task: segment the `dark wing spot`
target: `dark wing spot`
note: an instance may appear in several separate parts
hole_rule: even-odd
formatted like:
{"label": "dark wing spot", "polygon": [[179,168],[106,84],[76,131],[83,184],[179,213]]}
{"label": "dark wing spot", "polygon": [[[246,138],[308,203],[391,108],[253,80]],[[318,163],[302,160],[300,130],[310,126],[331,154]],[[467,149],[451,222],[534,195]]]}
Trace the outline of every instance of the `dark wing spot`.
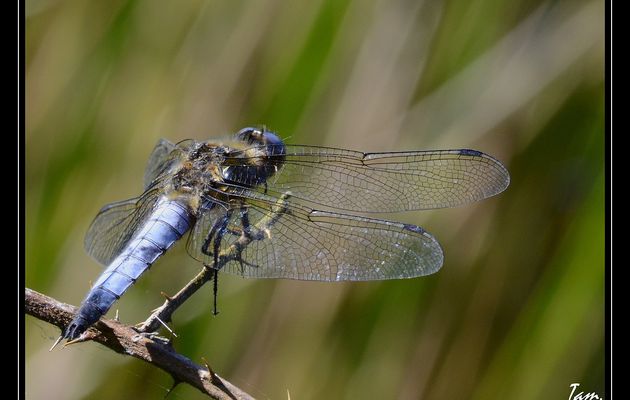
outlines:
{"label": "dark wing spot", "polygon": [[459,150],[459,152],[460,155],[471,156],[481,156],[484,154],[481,152],[476,150],[468,149],[463,149]]}
{"label": "dark wing spot", "polygon": [[410,224],[404,224],[404,229],[420,234],[424,234],[425,232],[426,231],[422,228],[418,226]]}

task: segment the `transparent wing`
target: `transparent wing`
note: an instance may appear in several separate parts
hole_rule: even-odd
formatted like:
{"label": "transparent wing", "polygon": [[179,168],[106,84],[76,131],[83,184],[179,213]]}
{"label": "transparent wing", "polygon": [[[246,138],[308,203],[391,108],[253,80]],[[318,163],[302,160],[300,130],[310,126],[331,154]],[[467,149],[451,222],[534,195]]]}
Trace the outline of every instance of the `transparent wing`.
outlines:
{"label": "transparent wing", "polygon": [[149,158],[149,160],[145,169],[144,182],[144,190],[148,189],[151,185],[153,181],[157,178],[171,165],[171,161],[177,158],[178,154],[172,154],[173,150],[177,149],[177,145],[165,139],[160,139],[153,150]]}
{"label": "transparent wing", "polygon": [[[459,206],[498,194],[508,186],[510,179],[507,169],[498,161],[490,156],[475,150],[455,150],[373,153],[365,153],[340,149],[309,146],[286,146],[286,156],[271,156],[268,161],[278,166],[278,172],[267,181],[267,186],[258,190],[278,196],[290,190],[294,201],[312,208],[327,208],[360,212],[394,212]],[[245,165],[248,161],[237,153],[228,162],[232,164],[241,163]]]}
{"label": "transparent wing", "polygon": [[[224,217],[228,218],[226,231],[220,242],[220,260],[229,261],[223,268],[227,272],[253,278],[281,278],[326,281],[358,281],[408,278],[431,274],[441,267],[443,260],[442,249],[433,236],[416,226],[381,220],[315,210],[292,204],[292,197],[285,200],[251,192],[245,203],[229,212],[221,206],[216,206],[201,215],[189,237],[187,249],[191,256],[207,265],[213,266],[213,245],[208,246],[208,255],[201,250],[211,231],[216,231],[217,223]],[[249,220],[249,240],[243,241],[243,215]]]}
{"label": "transparent wing", "polygon": [[109,204],[103,207],[99,212],[91,224],[89,228],[84,241],[85,251],[103,265],[107,265],[117,256],[118,256],[126,244],[130,240],[139,224],[141,224],[150,213],[159,196],[159,191],[155,190],[151,190],[144,193],[141,197]]}

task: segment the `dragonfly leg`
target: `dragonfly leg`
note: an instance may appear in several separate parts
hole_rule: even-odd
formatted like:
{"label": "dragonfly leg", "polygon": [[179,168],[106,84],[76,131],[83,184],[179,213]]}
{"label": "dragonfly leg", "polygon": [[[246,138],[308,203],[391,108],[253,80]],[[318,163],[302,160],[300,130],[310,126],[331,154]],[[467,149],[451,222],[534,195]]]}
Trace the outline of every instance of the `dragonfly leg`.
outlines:
{"label": "dragonfly leg", "polygon": [[220,220],[217,220],[212,227],[205,240],[201,248],[201,252],[206,255],[208,256],[212,256],[212,254],[209,250],[209,247],[217,232],[217,230],[220,224]]}
{"label": "dragonfly leg", "polygon": [[217,304],[218,283],[218,270],[214,268],[213,287],[213,305],[214,303],[213,311],[213,315],[218,315]]}
{"label": "dragonfly leg", "polygon": [[[229,220],[232,214],[230,209],[223,217],[215,222],[207,236],[202,246],[201,251],[208,256],[213,256],[213,268],[214,272],[213,281],[214,281],[213,288],[213,314],[218,315],[217,306],[218,280],[218,266],[219,250],[222,238],[225,233],[226,232]],[[213,250],[211,254],[209,249],[211,242],[213,245]]]}
{"label": "dragonfly leg", "polygon": [[[252,236],[252,228],[251,224],[249,220],[248,207],[243,206],[240,210],[240,219],[242,228],[241,237],[245,242],[249,243],[253,240],[260,240]],[[236,245],[236,257],[239,263],[241,274],[244,277],[244,261],[242,258],[242,252],[245,246],[240,244]],[[259,267],[256,265],[250,264],[245,262],[249,266],[257,268]]]}
{"label": "dragonfly leg", "polygon": [[[220,269],[216,266],[222,266],[225,262],[234,261],[239,262],[241,274],[244,276],[244,267],[260,268],[258,266],[243,259],[242,254],[245,248],[253,241],[258,241],[263,240],[272,236],[271,230],[273,226],[284,214],[289,212],[287,205],[287,201],[291,196],[290,191],[282,195],[275,204],[271,206],[268,213],[256,223],[252,224],[249,217],[249,207],[244,203],[238,208],[239,212],[238,218],[240,226],[229,225],[229,221],[232,217],[233,213],[236,208],[232,208],[227,212],[225,216],[215,222],[204,242],[201,249],[202,253],[213,258],[215,269]],[[220,250],[223,238],[226,233],[238,238],[231,243],[230,246],[221,251]],[[210,249],[211,244],[213,248],[211,253]]]}
{"label": "dragonfly leg", "polygon": [[284,193],[271,208],[270,213],[265,218],[260,220],[257,224],[251,224],[249,217],[249,208],[246,206],[242,206],[239,213],[242,230],[240,237],[232,246],[233,250],[236,255],[235,257],[239,262],[242,274],[244,275],[244,265],[259,269],[259,266],[248,262],[242,259],[242,251],[253,241],[263,240],[271,237],[271,228],[281,217],[284,213],[288,212],[286,201],[290,196],[290,193]]}
{"label": "dragonfly leg", "polygon": [[[218,270],[217,266],[219,263],[220,251],[220,247],[225,234],[229,234],[240,237],[248,243],[255,239],[251,233],[251,225],[247,213],[247,208],[243,206],[240,210],[240,219],[243,227],[229,227],[229,221],[233,214],[233,210],[229,210],[226,215],[216,221],[210,230],[201,248],[202,253],[213,258],[213,269]],[[235,254],[234,259],[239,262],[241,271],[243,273],[245,264],[249,266],[254,266],[242,260],[241,253],[245,246],[240,244],[237,240],[235,244]],[[209,249],[212,244],[212,251]]]}
{"label": "dragonfly leg", "polygon": [[213,266],[216,271],[218,264],[218,260],[221,242],[225,233],[228,223],[232,213],[230,209],[226,214],[219,222],[220,226],[216,232],[213,243]]}
{"label": "dragonfly leg", "polygon": [[[223,236],[226,231],[230,217],[231,219],[232,211],[233,210],[229,210],[225,215],[214,223],[203,244],[201,250],[203,254],[213,257],[213,268],[217,269],[219,253],[219,249],[221,242]],[[213,245],[213,250],[214,251],[210,252],[209,248],[212,243]]]}

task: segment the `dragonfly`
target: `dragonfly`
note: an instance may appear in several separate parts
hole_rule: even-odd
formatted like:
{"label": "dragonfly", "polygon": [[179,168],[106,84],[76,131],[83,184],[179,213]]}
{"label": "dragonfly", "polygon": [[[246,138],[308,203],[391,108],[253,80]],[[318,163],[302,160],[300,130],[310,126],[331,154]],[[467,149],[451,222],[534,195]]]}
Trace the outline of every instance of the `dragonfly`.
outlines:
{"label": "dragonfly", "polygon": [[186,250],[191,257],[214,270],[215,285],[219,270],[249,278],[279,278],[320,281],[364,281],[411,278],[433,274],[441,268],[444,258],[443,250],[435,237],[419,226],[364,216],[360,214],[400,212],[460,206],[495,195],[506,189],[510,181],[508,170],[496,159],[479,151],[469,149],[367,153],[337,148],[285,144],[277,134],[264,128],[246,127],[227,139],[200,141],[188,139],[175,144],[162,138],[155,147],[145,169],[144,192],[139,197],[106,205],[98,213],[87,232],[84,245],[87,252],[106,268],[94,283],[62,337],[73,341],[100,319],[152,264],[188,232]]}

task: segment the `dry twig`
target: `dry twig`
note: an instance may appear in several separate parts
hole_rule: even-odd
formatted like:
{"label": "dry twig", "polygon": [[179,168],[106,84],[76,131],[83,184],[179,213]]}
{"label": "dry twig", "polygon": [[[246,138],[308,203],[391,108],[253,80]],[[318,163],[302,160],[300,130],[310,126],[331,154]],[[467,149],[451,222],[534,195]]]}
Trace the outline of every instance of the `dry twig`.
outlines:
{"label": "dry twig", "polygon": [[[214,399],[254,399],[250,395],[214,373],[210,373],[207,367],[195,364],[189,359],[175,351],[171,345],[139,333],[136,329],[112,320],[102,319],[86,332],[85,339],[97,342],[121,354],[129,355],[144,361],[161,369],[170,374],[176,383],[186,382]],[[77,311],[76,307],[63,303],[30,289],[25,288],[25,309],[27,314],[57,326],[63,331],[70,322]]]}

